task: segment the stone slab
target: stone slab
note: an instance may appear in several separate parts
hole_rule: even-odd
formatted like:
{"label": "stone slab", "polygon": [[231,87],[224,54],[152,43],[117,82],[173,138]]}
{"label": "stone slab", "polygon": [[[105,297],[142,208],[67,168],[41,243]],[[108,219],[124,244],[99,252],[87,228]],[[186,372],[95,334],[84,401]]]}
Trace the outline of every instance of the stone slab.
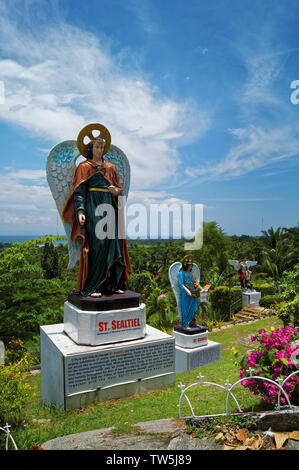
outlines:
{"label": "stone slab", "polygon": [[64,332],[77,344],[94,346],[138,339],[144,337],[146,333],[146,320],[145,303],[136,307],[118,310],[100,311],[94,311],[82,310],[68,301],[64,303]]}
{"label": "stone slab", "polygon": [[199,347],[193,349],[187,348],[183,348],[176,345],[175,351],[176,351],[176,374],[186,371],[195,369],[217,362],[221,361],[221,344],[213,341],[208,340],[208,342],[205,346]]}
{"label": "stone slab", "polygon": [[68,301],[79,308],[80,310],[97,311],[101,311],[116,310],[124,308],[130,308],[139,307],[141,294],[128,290],[127,290],[122,294],[103,295],[100,297],[84,296],[78,293],[70,292],[68,295]]}
{"label": "stone slab", "polygon": [[259,302],[261,298],[261,292],[243,292],[242,296],[243,298],[243,305],[246,307],[255,306],[259,306]]}
{"label": "stone slab", "polygon": [[64,324],[40,326],[41,348],[41,379],[42,399],[44,403],[53,402],[58,408],[65,409],[81,407],[93,402],[103,401],[167,387],[174,385],[175,375],[175,339],[159,330],[146,325],[146,336],[142,339],[106,345],[95,346],[77,345],[64,333]]}
{"label": "stone slab", "polygon": [[183,348],[191,349],[199,347],[201,347],[208,344],[208,331],[191,335],[185,334],[181,332],[177,331],[174,330],[172,334],[175,338],[176,346],[179,346]]}

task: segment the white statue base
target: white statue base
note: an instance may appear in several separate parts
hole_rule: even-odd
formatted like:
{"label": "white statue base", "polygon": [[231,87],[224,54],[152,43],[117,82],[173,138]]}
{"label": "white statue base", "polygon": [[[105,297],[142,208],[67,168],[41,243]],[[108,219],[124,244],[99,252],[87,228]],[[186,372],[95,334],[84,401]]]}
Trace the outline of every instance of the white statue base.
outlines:
{"label": "white statue base", "polygon": [[141,304],[137,307],[103,311],[96,311],[82,310],[77,306],[67,301],[64,305],[64,331],[76,344],[95,346],[139,339],[144,337],[146,333],[146,317],[145,304]]}
{"label": "white statue base", "polygon": [[176,345],[175,352],[176,374],[194,369],[198,369],[207,365],[215,363],[221,361],[221,344],[213,341],[208,340],[208,341],[204,346],[193,348],[184,348],[180,346]]}
{"label": "white statue base", "polygon": [[174,337],[176,346],[179,346],[183,348],[191,349],[204,346],[204,345],[208,344],[208,331],[200,333],[194,334],[185,334],[181,332],[177,331],[174,330],[172,334]]}
{"label": "white statue base", "polygon": [[259,302],[261,298],[261,292],[249,291],[244,290],[242,295],[242,299],[244,307],[254,307],[259,306]]}
{"label": "white statue base", "polygon": [[94,402],[99,402],[124,397],[173,386],[175,379],[175,338],[147,325],[145,338],[106,345],[104,344],[96,346],[78,345],[65,333],[63,324],[40,326],[41,368],[41,390],[43,403],[54,403],[58,408],[65,409],[80,408]]}

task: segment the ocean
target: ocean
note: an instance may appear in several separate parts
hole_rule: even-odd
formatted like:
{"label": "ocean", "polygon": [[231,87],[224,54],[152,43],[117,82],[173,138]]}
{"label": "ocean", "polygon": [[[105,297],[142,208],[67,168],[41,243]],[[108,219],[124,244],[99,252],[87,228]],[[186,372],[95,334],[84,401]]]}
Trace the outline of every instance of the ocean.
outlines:
{"label": "ocean", "polygon": [[[0,243],[10,243],[19,242],[19,243],[38,238],[45,236],[43,235],[0,235]],[[60,241],[56,242],[54,243],[60,243],[58,242]]]}

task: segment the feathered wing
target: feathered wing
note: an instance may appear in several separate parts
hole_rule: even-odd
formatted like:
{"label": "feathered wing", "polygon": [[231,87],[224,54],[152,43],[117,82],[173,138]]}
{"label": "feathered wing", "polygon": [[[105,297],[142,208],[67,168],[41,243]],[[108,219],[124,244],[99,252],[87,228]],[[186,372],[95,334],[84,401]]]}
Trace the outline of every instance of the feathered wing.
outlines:
{"label": "feathered wing", "polygon": [[175,262],[170,266],[168,274],[169,276],[170,283],[176,299],[178,311],[179,316],[181,316],[180,297],[179,276],[179,273],[182,266],[181,262]]}
{"label": "feathered wing", "polygon": [[194,263],[193,264],[192,271],[193,271],[198,282],[199,284],[200,282],[200,270],[198,266]]}
{"label": "feathered wing", "polygon": [[[76,161],[79,156],[76,141],[65,141],[55,146],[52,150],[51,150],[47,159],[47,165],[46,170],[48,183],[57,207],[60,216],[70,193],[76,167]],[[69,263],[68,266],[69,269],[73,268],[80,259],[81,247],[81,239],[79,239],[74,243],[70,238],[72,228],[70,223],[62,221],[66,234],[68,242]]]}
{"label": "feathered wing", "polygon": [[245,261],[245,262],[248,267],[248,268],[256,265],[257,263],[257,261]]}
{"label": "feathered wing", "polygon": [[[51,151],[47,160],[47,179],[60,216],[70,193],[76,168],[76,160],[80,155],[78,150],[76,141],[73,140],[69,141],[65,141],[55,146]],[[105,156],[105,160],[109,161],[115,165],[125,196],[128,197],[130,182],[130,167],[128,159],[122,150],[112,144]],[[66,234],[68,242],[68,247],[69,259],[68,268],[72,269],[80,259],[82,241],[80,237],[74,243],[70,238],[72,226],[69,222],[62,221]]]}
{"label": "feathered wing", "polygon": [[124,152],[115,145],[111,145],[107,153],[105,154],[104,159],[114,164],[119,177],[119,180],[122,186],[125,196],[128,197],[129,190],[130,184],[130,165],[128,160]]}
{"label": "feathered wing", "polygon": [[228,261],[230,265],[234,267],[237,272],[239,269],[239,261],[237,260],[233,260],[229,259]]}

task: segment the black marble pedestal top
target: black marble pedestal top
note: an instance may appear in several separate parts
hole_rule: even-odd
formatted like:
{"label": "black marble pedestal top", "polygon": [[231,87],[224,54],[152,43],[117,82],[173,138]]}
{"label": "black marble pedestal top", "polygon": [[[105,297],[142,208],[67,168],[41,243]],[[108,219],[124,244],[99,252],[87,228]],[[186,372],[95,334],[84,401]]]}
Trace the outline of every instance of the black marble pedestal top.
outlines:
{"label": "black marble pedestal top", "polygon": [[84,311],[104,311],[124,309],[138,307],[140,304],[140,300],[141,294],[128,290],[126,290],[123,294],[119,294],[103,295],[100,297],[84,296],[78,293],[70,292],[68,296],[68,301],[72,304],[76,306],[80,309]]}
{"label": "black marble pedestal top", "polygon": [[207,330],[207,328],[203,326],[198,325],[190,328],[190,329],[183,328],[181,325],[176,325],[173,330],[187,335],[192,335],[206,332]]}

